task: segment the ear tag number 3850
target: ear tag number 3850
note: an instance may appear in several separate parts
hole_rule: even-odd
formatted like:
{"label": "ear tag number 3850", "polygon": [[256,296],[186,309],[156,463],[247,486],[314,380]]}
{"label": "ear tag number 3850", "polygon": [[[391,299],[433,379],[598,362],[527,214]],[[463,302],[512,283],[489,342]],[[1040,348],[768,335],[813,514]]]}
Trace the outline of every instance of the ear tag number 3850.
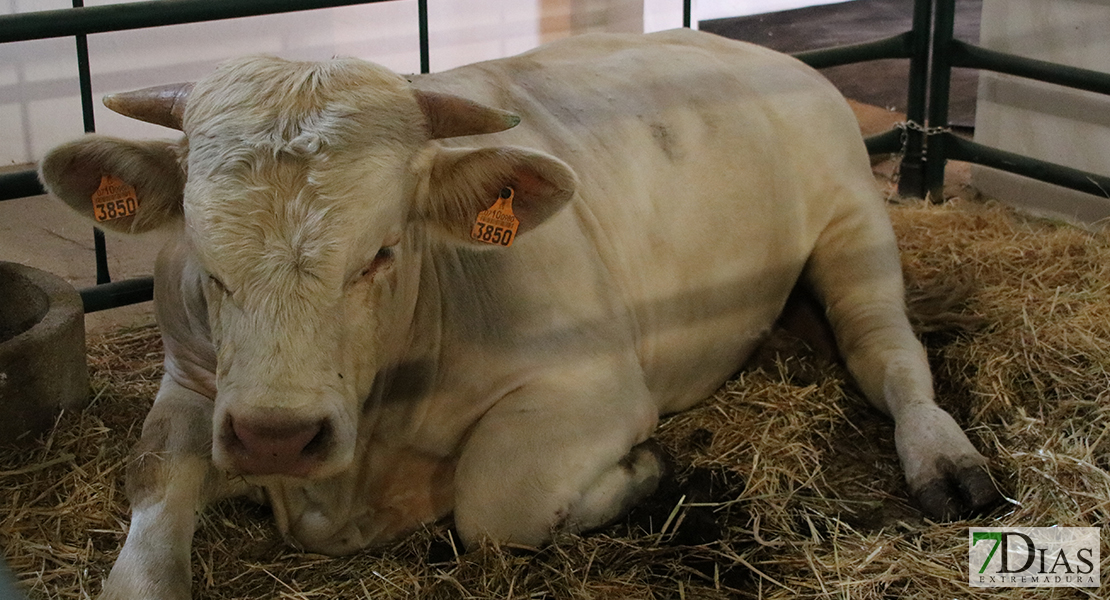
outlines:
{"label": "ear tag number 3850", "polygon": [[480,242],[507,247],[511,245],[515,239],[519,223],[512,210],[512,201],[514,197],[514,190],[510,187],[504,187],[495,202],[489,209],[479,212],[471,232],[472,239]]}
{"label": "ear tag number 3850", "polygon": [[138,202],[135,188],[114,175],[106,174],[101,177],[100,185],[92,195],[92,200],[95,220],[101,222],[132,215],[137,212]]}

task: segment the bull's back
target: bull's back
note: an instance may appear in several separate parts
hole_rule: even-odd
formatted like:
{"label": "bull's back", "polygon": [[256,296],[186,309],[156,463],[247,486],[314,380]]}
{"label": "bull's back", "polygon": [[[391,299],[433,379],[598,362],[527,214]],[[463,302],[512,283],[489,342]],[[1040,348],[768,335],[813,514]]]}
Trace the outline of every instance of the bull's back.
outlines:
{"label": "bull's back", "polygon": [[[543,149],[567,162],[581,178],[579,193],[573,205],[512,250],[523,264],[550,264],[552,257],[592,263],[568,267],[560,277],[569,312],[594,321],[609,311],[624,311],[650,389],[663,410],[679,409],[711,392],[750,353],[779,312],[819,234],[837,209],[838,189],[870,183],[870,172],[853,116],[838,93],[819,75],[792,59],[758,47],[687,30],[648,35],[594,35],[568,39],[513,58],[474,65],[421,80],[419,86],[458,94],[520,114],[521,125],[504,133],[458,141],[465,145],[513,144]],[[612,299],[617,306],[582,307]],[[552,291],[538,290],[551,303]],[[607,274],[599,284],[596,270]]]}

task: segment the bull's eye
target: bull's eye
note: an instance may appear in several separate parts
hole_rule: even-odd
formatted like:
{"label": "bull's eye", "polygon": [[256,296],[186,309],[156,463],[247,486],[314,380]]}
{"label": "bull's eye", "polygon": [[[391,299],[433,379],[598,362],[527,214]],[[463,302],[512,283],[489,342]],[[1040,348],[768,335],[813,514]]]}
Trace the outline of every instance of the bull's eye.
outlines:
{"label": "bull's eye", "polygon": [[386,246],[379,249],[372,261],[359,273],[359,278],[372,278],[378,274],[389,269],[393,265],[395,253],[392,246]]}
{"label": "bull's eye", "polygon": [[208,277],[209,281],[223,294],[229,294],[229,291],[222,281],[215,276],[210,274]]}

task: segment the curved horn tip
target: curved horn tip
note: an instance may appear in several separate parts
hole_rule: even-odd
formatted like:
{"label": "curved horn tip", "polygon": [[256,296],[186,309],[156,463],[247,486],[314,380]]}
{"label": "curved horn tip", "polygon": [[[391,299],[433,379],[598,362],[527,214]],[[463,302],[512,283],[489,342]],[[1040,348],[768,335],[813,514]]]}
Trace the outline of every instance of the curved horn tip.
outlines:
{"label": "curved horn tip", "polygon": [[516,126],[521,122],[520,116],[507,111],[491,107],[454,95],[415,89],[414,93],[419,106],[424,115],[431,139],[439,139],[462,136],[494,133],[506,130]]}
{"label": "curved horn tip", "polygon": [[146,88],[134,91],[106,95],[102,100],[103,104],[110,109],[125,116],[182,131],[182,121],[189,94],[195,84],[188,82]]}

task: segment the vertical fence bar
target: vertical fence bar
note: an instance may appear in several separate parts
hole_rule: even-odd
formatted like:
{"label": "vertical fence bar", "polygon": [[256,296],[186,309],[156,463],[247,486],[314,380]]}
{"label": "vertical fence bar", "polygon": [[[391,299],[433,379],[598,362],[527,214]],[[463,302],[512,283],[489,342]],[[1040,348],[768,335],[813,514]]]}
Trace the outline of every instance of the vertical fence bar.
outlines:
{"label": "vertical fence bar", "polygon": [[684,0],[683,5],[683,27],[688,28],[692,27],[692,4],[693,0]]}
{"label": "vertical fence bar", "polygon": [[[915,0],[912,27],[911,56],[909,62],[909,78],[907,94],[907,122],[923,125],[926,121],[927,92],[928,88],[930,35],[932,16],[932,0]],[[923,131],[907,126],[904,131],[903,155],[899,169],[898,193],[907,197],[924,198],[926,190],[924,186],[925,136]]]}
{"label": "vertical fence bar", "polygon": [[[82,34],[75,36],[81,103],[82,107],[83,125],[85,133],[91,133],[95,131],[95,121],[91,88],[91,78],[87,36]],[[83,0],[71,0],[74,8],[83,8]]]}
{"label": "vertical fence bar", "polygon": [[[952,68],[950,54],[954,34],[955,0],[937,0],[935,15],[928,114],[928,129],[943,128],[948,127],[950,83]],[[933,135],[928,138],[927,156],[925,174],[925,184],[929,199],[935,203],[942,203],[945,172],[947,158],[946,139],[944,135]]]}
{"label": "vertical fence bar", "polygon": [[426,74],[430,72],[430,55],[429,38],[428,11],[427,0],[418,0],[418,18],[421,73]]}
{"label": "vertical fence bar", "polygon": [[[75,35],[79,82],[84,131],[89,134],[95,131],[94,107],[91,86],[91,72],[87,40],[87,36],[83,34]],[[106,240],[102,230],[94,226],[93,233],[97,284],[109,283],[111,279],[107,259]],[[84,0],[72,0],[72,8],[83,8]]]}

